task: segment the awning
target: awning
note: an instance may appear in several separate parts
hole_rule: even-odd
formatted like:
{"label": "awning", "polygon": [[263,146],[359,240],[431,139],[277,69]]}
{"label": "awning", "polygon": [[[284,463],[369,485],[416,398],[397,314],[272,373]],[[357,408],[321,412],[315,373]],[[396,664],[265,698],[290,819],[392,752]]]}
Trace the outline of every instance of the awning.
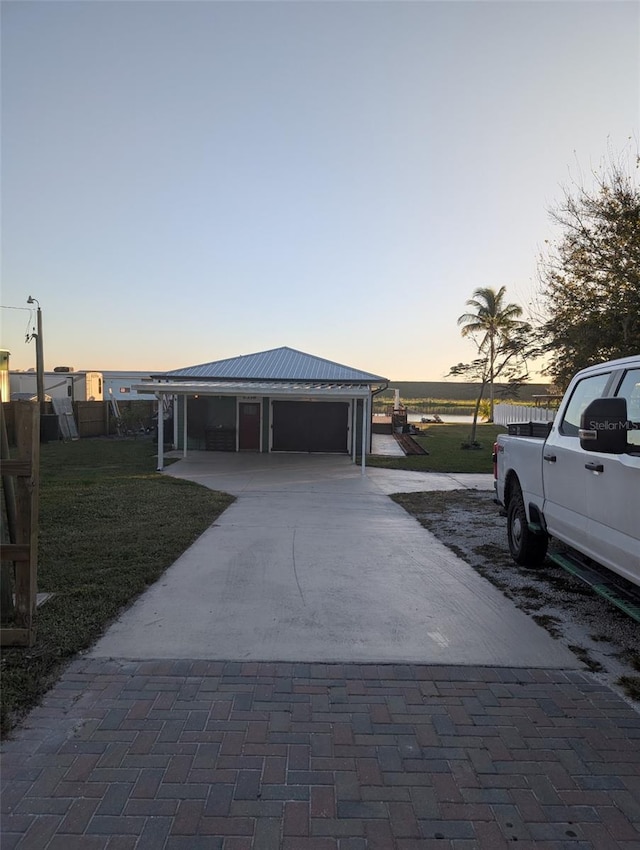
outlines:
{"label": "awning", "polygon": [[[186,457],[187,434],[187,397],[192,396],[222,396],[285,397],[299,399],[313,399],[355,401],[362,398],[362,431],[361,464],[364,475],[367,442],[369,433],[370,405],[372,389],[370,384],[354,383],[299,381],[200,381],[167,379],[132,385],[132,389],[141,394],[153,394],[158,398],[160,409],[163,396],[181,396],[184,400],[184,453]],[[163,417],[158,415],[158,470],[162,470],[164,466],[163,450],[164,446]],[[356,442],[353,438],[352,453],[354,463],[356,458]]]}
{"label": "awning", "polygon": [[310,398],[317,397],[368,398],[371,391],[370,385],[323,382],[293,382],[271,381],[267,382],[241,381],[181,381],[172,380],[166,381],[147,382],[132,385],[132,389],[140,394],[203,395],[237,395],[254,396],[291,395]]}

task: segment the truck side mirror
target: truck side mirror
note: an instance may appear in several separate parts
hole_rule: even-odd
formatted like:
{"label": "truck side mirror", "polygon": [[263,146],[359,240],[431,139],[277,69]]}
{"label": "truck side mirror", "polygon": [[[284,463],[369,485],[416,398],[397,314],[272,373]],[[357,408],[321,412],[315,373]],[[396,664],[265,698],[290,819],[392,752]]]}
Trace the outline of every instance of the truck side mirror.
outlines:
{"label": "truck side mirror", "polygon": [[627,418],[627,404],[624,398],[612,397],[595,399],[586,407],[581,416],[579,435],[581,448],[587,451],[594,451],[615,454],[621,454],[627,450],[627,433],[629,426]]}

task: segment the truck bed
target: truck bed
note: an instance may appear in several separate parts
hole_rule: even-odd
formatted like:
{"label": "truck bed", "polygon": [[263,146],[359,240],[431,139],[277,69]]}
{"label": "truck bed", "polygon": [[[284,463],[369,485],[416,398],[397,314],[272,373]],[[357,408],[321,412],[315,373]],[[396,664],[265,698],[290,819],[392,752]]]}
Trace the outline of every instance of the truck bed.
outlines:
{"label": "truck bed", "polygon": [[[496,483],[496,495],[501,504],[505,504],[505,487],[509,486],[512,474],[516,474],[523,490],[523,495],[526,506],[531,501],[541,508],[543,499],[542,464],[542,459],[546,436],[546,432],[544,438],[537,436],[518,436],[511,434],[499,435],[497,441],[498,463],[500,474]],[[544,425],[546,430],[547,423],[527,423],[533,425]]]}
{"label": "truck bed", "polygon": [[513,436],[535,437],[537,438],[546,439],[551,430],[553,423],[552,421],[545,422],[539,421],[531,421],[526,423],[512,423],[507,425],[508,435]]}

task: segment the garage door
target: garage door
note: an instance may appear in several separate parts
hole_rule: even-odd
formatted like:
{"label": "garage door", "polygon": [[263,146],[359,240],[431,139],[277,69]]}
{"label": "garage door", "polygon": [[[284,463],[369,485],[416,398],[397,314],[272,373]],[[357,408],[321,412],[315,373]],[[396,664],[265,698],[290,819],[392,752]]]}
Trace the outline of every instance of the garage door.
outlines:
{"label": "garage door", "polygon": [[348,452],[348,403],[336,402],[273,401],[273,451],[323,452]]}

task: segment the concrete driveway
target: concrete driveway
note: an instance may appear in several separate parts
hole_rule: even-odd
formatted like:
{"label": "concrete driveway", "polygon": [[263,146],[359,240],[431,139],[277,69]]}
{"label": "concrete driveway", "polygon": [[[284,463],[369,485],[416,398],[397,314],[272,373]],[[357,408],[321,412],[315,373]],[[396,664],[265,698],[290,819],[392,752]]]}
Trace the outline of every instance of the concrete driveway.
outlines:
{"label": "concrete driveway", "polygon": [[91,656],[141,660],[153,658],[268,661],[383,662],[572,668],[579,666],[575,658],[491,585],[432,536],[386,494],[393,492],[468,487],[491,489],[491,476],[453,476],[368,469],[365,475],[344,456],[204,453],[195,453],[169,467],[165,473],[237,495],[237,500],[172,566],[161,579],[116,621],[91,651]]}

